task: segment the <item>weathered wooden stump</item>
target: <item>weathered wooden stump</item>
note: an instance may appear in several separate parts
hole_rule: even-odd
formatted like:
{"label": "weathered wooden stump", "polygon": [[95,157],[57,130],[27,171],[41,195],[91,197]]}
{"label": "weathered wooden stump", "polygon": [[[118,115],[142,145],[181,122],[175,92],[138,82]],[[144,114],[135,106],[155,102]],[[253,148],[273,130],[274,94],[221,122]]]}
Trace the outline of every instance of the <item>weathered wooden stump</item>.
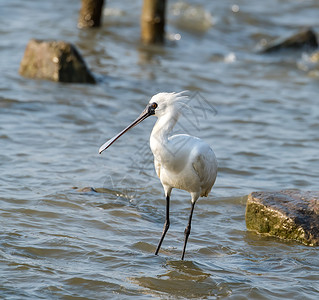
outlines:
{"label": "weathered wooden stump", "polygon": [[304,192],[297,190],[284,190],[277,192],[254,192],[249,195],[246,208],[246,225],[248,230],[252,230],[262,234],[266,234],[288,240],[295,240],[307,245],[312,246],[319,245],[319,192]]}
{"label": "weathered wooden stump", "polygon": [[318,47],[318,43],[316,34],[315,33],[312,29],[307,29],[297,32],[297,33],[285,38],[279,38],[272,41],[268,43],[261,48],[259,52],[264,53],[268,53],[273,52],[284,49],[306,49],[308,48],[313,49]]}
{"label": "weathered wooden stump", "polygon": [[79,17],[78,23],[78,27],[80,28],[84,28],[99,27],[101,24],[101,18],[103,9],[104,1],[105,0],[82,0],[82,4]]}
{"label": "weathered wooden stump", "polygon": [[160,44],[164,42],[165,28],[165,16],[166,0],[144,0],[141,18],[141,39],[144,44]]}
{"label": "weathered wooden stump", "polygon": [[93,76],[89,70],[80,54],[74,45],[63,41],[46,41],[33,39],[29,41],[20,65],[19,73],[23,76],[36,79],[44,79],[62,82],[87,83],[94,83],[96,82]]}

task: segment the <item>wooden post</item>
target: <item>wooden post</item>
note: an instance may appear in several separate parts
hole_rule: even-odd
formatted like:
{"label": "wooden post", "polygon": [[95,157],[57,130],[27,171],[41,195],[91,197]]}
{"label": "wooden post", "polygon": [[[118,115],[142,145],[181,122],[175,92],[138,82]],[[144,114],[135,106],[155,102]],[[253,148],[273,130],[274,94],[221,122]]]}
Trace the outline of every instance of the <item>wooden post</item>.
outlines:
{"label": "wooden post", "polygon": [[165,26],[165,14],[166,0],[144,0],[141,18],[141,38],[143,43],[148,44],[160,44],[164,42]]}
{"label": "wooden post", "polygon": [[101,17],[103,9],[104,0],[82,0],[82,4],[78,23],[78,27],[81,28],[99,27],[101,24]]}

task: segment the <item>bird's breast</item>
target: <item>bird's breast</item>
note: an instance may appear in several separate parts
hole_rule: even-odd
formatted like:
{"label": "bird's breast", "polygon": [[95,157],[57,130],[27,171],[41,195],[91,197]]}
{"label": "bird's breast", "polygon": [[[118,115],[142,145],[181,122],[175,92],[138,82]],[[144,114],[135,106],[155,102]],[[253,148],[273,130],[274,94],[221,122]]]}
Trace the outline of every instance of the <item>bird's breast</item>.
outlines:
{"label": "bird's breast", "polygon": [[151,143],[151,149],[153,153],[155,159],[161,166],[163,168],[173,173],[178,173],[182,171],[190,162],[191,164],[190,157],[194,148],[191,142],[193,138],[187,135],[175,135],[164,141],[160,141],[156,140],[155,142]]}

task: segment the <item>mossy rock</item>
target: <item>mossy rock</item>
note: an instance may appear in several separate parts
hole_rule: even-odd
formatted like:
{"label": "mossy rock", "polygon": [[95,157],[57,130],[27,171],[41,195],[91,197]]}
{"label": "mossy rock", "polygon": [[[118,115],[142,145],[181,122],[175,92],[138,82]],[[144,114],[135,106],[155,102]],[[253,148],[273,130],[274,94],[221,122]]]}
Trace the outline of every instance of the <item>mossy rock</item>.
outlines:
{"label": "mossy rock", "polygon": [[85,83],[96,83],[95,79],[86,65],[84,60],[74,45],[63,41],[47,41],[31,39],[28,44],[25,51],[24,56],[21,62],[19,72],[21,75],[29,78],[50,80],[62,82]]}
{"label": "mossy rock", "polygon": [[278,237],[287,240],[295,240],[310,246],[319,246],[319,192],[304,192],[297,190],[285,190],[277,192],[254,192],[249,195],[246,208],[246,225],[248,230],[256,231],[258,233]]}

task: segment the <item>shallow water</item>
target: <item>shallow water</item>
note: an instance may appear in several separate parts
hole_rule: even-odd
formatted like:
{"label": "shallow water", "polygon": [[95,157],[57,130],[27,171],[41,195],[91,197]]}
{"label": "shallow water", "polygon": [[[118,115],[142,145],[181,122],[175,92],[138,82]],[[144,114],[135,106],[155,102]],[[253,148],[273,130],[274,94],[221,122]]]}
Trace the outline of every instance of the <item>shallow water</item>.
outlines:
{"label": "shallow water", "polygon": [[[314,0],[270,1],[253,4],[249,1],[194,1],[194,6],[184,6],[173,1],[169,3],[167,32],[169,41],[164,47],[144,47],[139,42],[139,14],[142,1],[107,1],[103,27],[97,30],[81,31],[76,28],[79,1],[14,1],[0,2],[0,61],[1,65],[0,96],[0,220],[1,224],[0,253],[0,299],[67,299],[148,298],[271,299],[318,299],[319,264],[317,248],[260,236],[246,230],[244,217],[247,194],[256,190],[275,190],[291,188],[318,190],[318,155],[319,139],[318,78],[308,75],[298,64],[304,55],[301,51],[266,55],[257,54],[254,50],[261,41],[291,34],[303,26],[311,26],[319,32],[319,4]],[[189,211],[189,194],[173,190],[171,209],[171,226],[158,257],[153,255],[163,227],[165,202],[161,185],[155,174],[148,139],[154,120],[150,118],[122,138],[102,155],[98,155],[98,147],[138,116],[152,95],[161,91],[177,91],[190,90],[189,112],[185,112],[175,130],[199,136],[212,145],[219,162],[218,178],[210,196],[199,200],[194,213],[193,225],[184,263],[179,260]],[[61,39],[74,42],[99,80],[97,85],[62,84],[23,78],[17,72],[26,45],[30,38]],[[94,187],[100,192],[76,190],[87,186]]]}

